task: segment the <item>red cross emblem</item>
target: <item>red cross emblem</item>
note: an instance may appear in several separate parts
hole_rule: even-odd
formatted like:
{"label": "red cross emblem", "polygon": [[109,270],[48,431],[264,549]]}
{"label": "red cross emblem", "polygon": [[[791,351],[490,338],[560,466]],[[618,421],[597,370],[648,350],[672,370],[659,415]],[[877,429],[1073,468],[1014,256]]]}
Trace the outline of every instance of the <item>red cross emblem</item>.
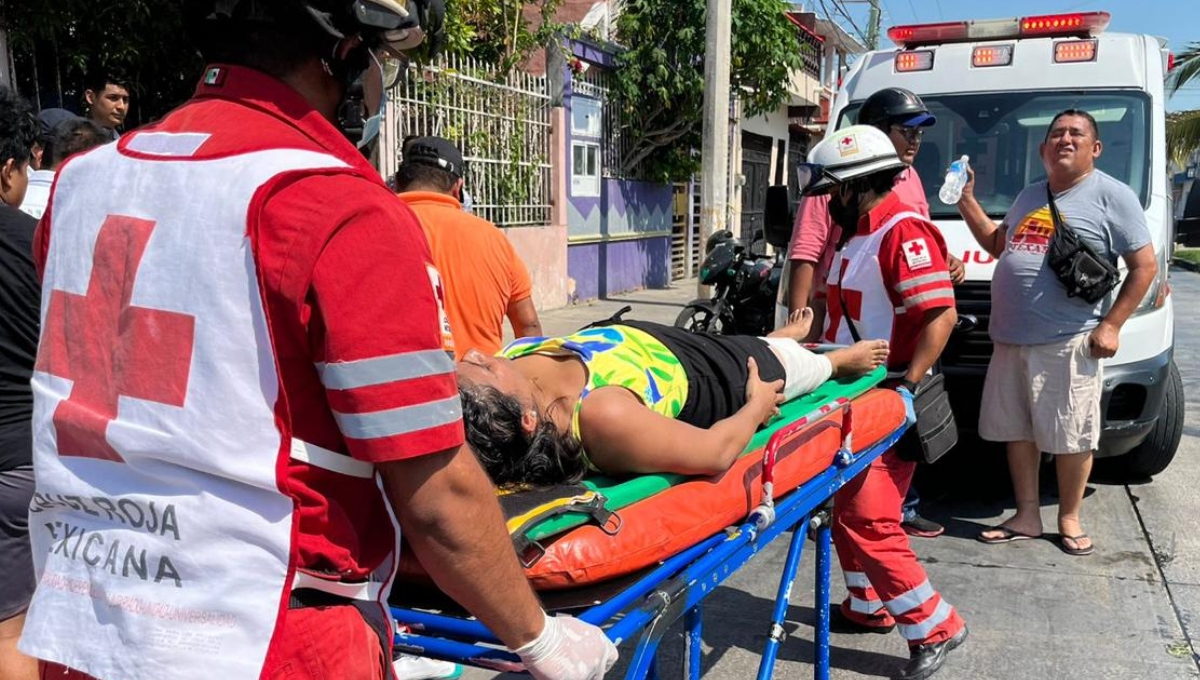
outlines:
{"label": "red cross emblem", "polygon": [[853,138],[849,137],[846,137],[841,140],[841,144],[845,146],[848,146],[853,143]]}
{"label": "red cross emblem", "polygon": [[910,244],[909,251],[913,256],[919,256],[923,253],[924,249],[923,244],[919,241],[915,241]]}
{"label": "red cross emblem", "polygon": [[143,253],[156,223],[126,216],[109,215],[101,227],[95,245],[91,274],[85,296],[53,289],[46,315],[36,369],[74,382],[69,397],[59,403],[53,415],[59,455],[122,461],[120,456],[106,441],[107,426],[117,417],[119,395],[181,407],[184,403],[193,351],[195,317],[190,315],[131,305],[132,290]]}

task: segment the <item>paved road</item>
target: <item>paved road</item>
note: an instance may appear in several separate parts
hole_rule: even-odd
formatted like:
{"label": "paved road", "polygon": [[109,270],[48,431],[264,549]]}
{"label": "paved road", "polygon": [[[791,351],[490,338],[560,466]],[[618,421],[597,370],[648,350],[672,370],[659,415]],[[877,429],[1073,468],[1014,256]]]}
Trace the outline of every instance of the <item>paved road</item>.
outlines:
{"label": "paved road", "polygon": [[[989,547],[972,540],[977,532],[1012,511],[999,450],[977,443],[967,443],[956,453],[952,475],[957,483],[928,490],[925,513],[944,522],[949,532],[939,539],[915,539],[914,546],[937,588],[960,610],[972,631],[968,643],[952,655],[937,680],[987,680],[1105,678],[1173,680],[1200,677],[1194,639],[1200,632],[1200,497],[1200,399],[1190,399],[1184,435],[1175,463],[1154,481],[1131,486],[1091,483],[1083,521],[1098,545],[1096,554],[1083,558],[1067,556],[1048,540]],[[786,545],[777,540],[711,597],[705,613],[704,676],[720,680],[754,677]],[[833,635],[833,677],[839,680],[890,677],[906,659],[906,646],[897,634],[885,636]],[[1171,273],[1177,313],[1177,360],[1188,396],[1200,393],[1200,320],[1190,311],[1200,308],[1200,274],[1177,270]],[[812,591],[798,586],[776,672],[780,678],[811,678]],[[637,317],[670,321],[693,287],[685,285],[677,290],[636,293]],[[567,330],[610,313],[621,304],[617,301],[546,314],[545,323],[549,331]],[[660,655],[660,673],[673,676],[680,671],[681,637],[670,634]],[[1043,484],[1045,526],[1053,531],[1056,508],[1052,478]],[[480,680],[494,675],[469,669],[465,678]],[[813,573],[810,554],[800,572],[807,578]],[[845,591],[835,582],[834,597],[839,599]]]}

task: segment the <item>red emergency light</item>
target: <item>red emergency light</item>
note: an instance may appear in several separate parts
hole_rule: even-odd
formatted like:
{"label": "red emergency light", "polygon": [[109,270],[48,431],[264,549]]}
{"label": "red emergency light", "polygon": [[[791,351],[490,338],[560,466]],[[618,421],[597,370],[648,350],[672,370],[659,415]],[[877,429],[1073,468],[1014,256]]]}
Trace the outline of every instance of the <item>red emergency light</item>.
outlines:
{"label": "red emergency light", "polygon": [[1016,18],[933,23],[896,26],[888,29],[888,37],[900,47],[930,44],[1054,36],[1094,37],[1107,28],[1111,19],[1110,12],[1086,12],[1065,14],[1032,16]]}
{"label": "red emergency light", "polygon": [[1097,44],[1096,40],[1057,41],[1054,46],[1054,62],[1061,63],[1090,62],[1096,60]]}
{"label": "red emergency light", "polygon": [[1108,26],[1112,16],[1106,12],[1088,12],[1086,13],[1062,14],[1026,17],[1021,20],[1021,37],[1028,37],[1054,35],[1080,35],[1090,37],[1102,32]]}
{"label": "red emergency light", "polygon": [[974,48],[972,55],[972,65],[977,68],[981,68],[999,66],[1006,66],[1012,63],[1013,53],[1013,45],[1007,45],[981,46]]}
{"label": "red emergency light", "polygon": [[896,54],[894,63],[896,72],[928,71],[933,68],[933,63],[934,55],[932,51],[905,51]]}

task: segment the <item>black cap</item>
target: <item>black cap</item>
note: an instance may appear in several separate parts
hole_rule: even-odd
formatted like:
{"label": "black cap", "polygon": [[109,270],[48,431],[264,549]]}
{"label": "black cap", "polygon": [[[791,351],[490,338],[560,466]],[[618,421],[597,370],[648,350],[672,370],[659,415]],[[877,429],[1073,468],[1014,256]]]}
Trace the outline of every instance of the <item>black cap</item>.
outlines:
{"label": "black cap", "polygon": [[59,124],[69,120],[81,119],[77,115],[63,108],[48,108],[41,111],[38,115],[40,126],[39,140],[47,140]]}
{"label": "black cap", "polygon": [[404,144],[402,152],[402,164],[419,164],[437,167],[459,178],[464,176],[464,166],[462,154],[456,146],[449,140],[439,137],[430,136],[416,138]]}

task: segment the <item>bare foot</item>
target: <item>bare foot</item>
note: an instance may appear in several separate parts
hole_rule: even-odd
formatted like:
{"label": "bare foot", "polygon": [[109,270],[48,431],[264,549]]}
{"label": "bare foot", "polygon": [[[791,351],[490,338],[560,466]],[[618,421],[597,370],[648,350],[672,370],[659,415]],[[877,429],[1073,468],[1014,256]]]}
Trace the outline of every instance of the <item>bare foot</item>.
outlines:
{"label": "bare foot", "polygon": [[884,364],[889,353],[888,342],[884,340],[862,340],[849,347],[831,351],[826,355],[833,365],[833,377],[855,376],[867,373]]}
{"label": "bare foot", "polygon": [[980,533],[979,539],[985,542],[1001,542],[1008,538],[1007,533],[1022,536],[1039,537],[1042,533],[1041,513],[1034,511],[1027,513],[1018,512],[1010,518],[998,525],[997,528],[987,529]]}
{"label": "bare foot", "polygon": [[767,337],[778,338],[785,338],[800,341],[808,336],[814,316],[813,309],[806,307],[790,314],[787,323],[784,327],[777,329],[770,333]]}

